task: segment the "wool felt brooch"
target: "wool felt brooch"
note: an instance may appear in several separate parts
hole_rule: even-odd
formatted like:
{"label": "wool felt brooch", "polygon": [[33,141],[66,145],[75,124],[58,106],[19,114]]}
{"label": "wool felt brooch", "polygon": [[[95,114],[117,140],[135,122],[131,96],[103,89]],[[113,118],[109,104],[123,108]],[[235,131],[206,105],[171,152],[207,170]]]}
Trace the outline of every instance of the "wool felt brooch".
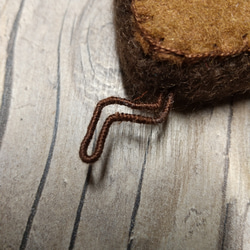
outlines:
{"label": "wool felt brooch", "polygon": [[[114,121],[127,121],[148,124],[156,124],[165,121],[174,101],[174,108],[185,109],[193,105],[200,106],[206,104],[215,103],[236,94],[248,92],[250,88],[250,1],[226,0],[190,0],[186,1],[172,0],[114,0],[114,19],[116,30],[117,51],[119,56],[124,86],[129,99],[111,97],[100,101],[97,105],[87,131],[80,148],[80,158],[85,162],[90,163],[95,161],[101,156],[109,129]],[[117,113],[111,115],[106,119],[98,137],[95,150],[92,155],[88,155],[87,150],[91,140],[103,108],[111,104],[115,104],[127,106],[136,109],[153,111],[154,117],[140,115]]]}

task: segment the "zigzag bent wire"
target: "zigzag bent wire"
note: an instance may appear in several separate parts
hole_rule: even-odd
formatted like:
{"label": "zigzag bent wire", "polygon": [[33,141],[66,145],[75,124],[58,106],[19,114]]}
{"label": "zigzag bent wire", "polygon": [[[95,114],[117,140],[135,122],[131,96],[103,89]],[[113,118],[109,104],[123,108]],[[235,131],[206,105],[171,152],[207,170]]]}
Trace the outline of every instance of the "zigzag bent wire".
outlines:
{"label": "zigzag bent wire", "polygon": [[[88,163],[92,163],[98,160],[101,155],[103,151],[104,146],[109,130],[109,129],[113,122],[124,122],[122,121],[131,122],[145,124],[154,124],[161,123],[167,119],[168,115],[173,103],[174,97],[173,93],[169,93],[167,100],[164,99],[162,93],[159,97],[156,103],[146,104],[139,104],[129,100],[121,98],[115,97],[110,97],[99,101],[93,113],[93,115],[87,130],[87,132],[81,144],[79,152],[80,157],[82,161]],[[132,114],[122,113],[117,112],[107,117],[101,129],[94,152],[90,155],[88,155],[87,151],[95,130],[101,114],[102,110],[105,106],[115,104],[126,106],[133,109],[144,110],[156,111],[157,115],[154,117],[150,117],[139,115]]]}

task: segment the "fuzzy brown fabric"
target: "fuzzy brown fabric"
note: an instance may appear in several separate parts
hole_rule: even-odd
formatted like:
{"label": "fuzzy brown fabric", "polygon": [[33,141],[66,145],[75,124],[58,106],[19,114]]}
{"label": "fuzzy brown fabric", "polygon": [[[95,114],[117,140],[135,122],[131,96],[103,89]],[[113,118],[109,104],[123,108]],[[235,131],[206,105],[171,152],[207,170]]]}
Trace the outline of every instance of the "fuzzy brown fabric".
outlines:
{"label": "fuzzy brown fabric", "polygon": [[[146,93],[141,100],[145,102],[152,101],[162,92],[167,93],[174,92],[176,102],[182,109],[192,104],[200,105],[222,100],[237,93],[243,93],[250,90],[250,59],[248,38],[250,30],[250,16],[248,12],[250,8],[250,1],[216,1],[221,3],[213,5],[213,1],[194,0],[186,1],[178,5],[178,12],[175,7],[167,12],[167,8],[171,8],[166,4],[172,1],[162,0],[158,1],[146,0],[115,0],[115,16],[117,47],[124,79],[124,84],[128,95],[132,99]],[[183,20],[179,21],[179,30],[177,20],[183,18],[178,13],[174,19],[175,29],[171,28],[169,23],[172,19],[163,15],[171,15],[171,11],[181,13],[198,1],[200,10],[209,8],[223,6],[216,15],[219,25],[209,31],[211,33],[206,33],[207,25],[199,23],[198,27],[193,27],[195,15],[197,8],[182,14],[185,21],[189,16],[193,23],[184,29]],[[225,16],[221,14],[225,5],[229,6],[232,2],[238,6],[240,11],[236,13],[235,5],[231,10],[228,6]],[[190,43],[185,37],[189,37],[201,30]],[[222,21],[228,22],[233,18],[233,25],[226,23],[223,26]],[[245,9],[245,15],[240,14]],[[219,27],[224,27],[220,32]],[[198,13],[201,17],[205,15]],[[159,11],[162,7],[164,11]],[[176,42],[171,43],[171,39]],[[220,36],[216,37],[217,32]]]}
{"label": "fuzzy brown fabric", "polygon": [[[212,56],[219,56],[234,55],[249,50],[248,34],[250,31],[250,11],[250,1],[226,0],[192,0],[187,1],[173,0],[169,1],[163,0],[132,0],[132,7],[133,14],[137,28],[135,35],[141,44],[145,53],[153,55],[156,60],[180,60],[184,60]],[[178,55],[183,55],[179,59]]]}

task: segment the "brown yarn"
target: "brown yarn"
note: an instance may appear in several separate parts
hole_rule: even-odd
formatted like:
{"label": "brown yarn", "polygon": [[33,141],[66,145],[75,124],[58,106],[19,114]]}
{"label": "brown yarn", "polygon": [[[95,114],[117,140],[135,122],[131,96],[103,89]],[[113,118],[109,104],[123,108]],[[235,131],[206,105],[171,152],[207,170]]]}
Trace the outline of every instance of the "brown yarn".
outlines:
{"label": "brown yarn", "polygon": [[[108,135],[109,129],[113,122],[119,121],[120,122],[127,121],[136,123],[151,124],[156,124],[165,121],[167,117],[171,107],[173,103],[173,95],[174,94],[170,93],[165,101],[161,93],[156,103],[148,104],[140,104],[130,101],[126,99],[115,97],[110,97],[106,99],[100,101],[97,105],[94,111],[92,118],[88,127],[87,132],[81,144],[79,153],[80,157],[84,162],[88,163],[92,163],[98,160],[102,153],[107,135]],[[99,134],[94,152],[92,155],[88,155],[87,150],[94,133],[95,129],[100,117],[102,109],[106,106],[112,104],[116,104],[125,106],[129,107],[133,109],[144,110],[156,111],[158,112],[157,116],[153,117],[148,117],[140,115],[129,114],[116,112],[116,113],[109,116],[105,121]]]}

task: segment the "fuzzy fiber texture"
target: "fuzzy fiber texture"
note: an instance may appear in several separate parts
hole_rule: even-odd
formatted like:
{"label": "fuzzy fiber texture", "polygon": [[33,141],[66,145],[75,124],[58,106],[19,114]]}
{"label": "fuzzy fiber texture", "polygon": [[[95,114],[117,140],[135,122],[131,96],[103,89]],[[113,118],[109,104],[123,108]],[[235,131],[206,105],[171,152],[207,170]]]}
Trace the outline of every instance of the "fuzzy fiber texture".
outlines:
{"label": "fuzzy fiber texture", "polygon": [[250,31],[250,1],[226,0],[199,0],[187,1],[173,0],[169,1],[163,0],[154,1],[150,0],[134,0],[132,3],[132,9],[138,28],[135,34],[142,46],[145,53],[148,54],[153,45],[156,51],[154,55],[156,59],[162,60],[166,59],[163,54],[183,55],[180,59],[189,58],[213,56],[221,56],[237,54],[244,51],[248,51],[249,47],[248,35]]}
{"label": "fuzzy fiber texture", "polygon": [[244,93],[250,91],[250,55],[249,51],[250,21],[250,1],[218,0],[193,0],[183,1],[173,0],[169,1],[165,0],[115,0],[114,6],[117,48],[124,79],[124,86],[130,98],[134,98],[143,95],[141,102],[149,102],[155,100],[161,91],[167,95],[170,91],[175,94],[175,105],[185,109],[194,104],[198,106],[223,100],[237,93]]}

